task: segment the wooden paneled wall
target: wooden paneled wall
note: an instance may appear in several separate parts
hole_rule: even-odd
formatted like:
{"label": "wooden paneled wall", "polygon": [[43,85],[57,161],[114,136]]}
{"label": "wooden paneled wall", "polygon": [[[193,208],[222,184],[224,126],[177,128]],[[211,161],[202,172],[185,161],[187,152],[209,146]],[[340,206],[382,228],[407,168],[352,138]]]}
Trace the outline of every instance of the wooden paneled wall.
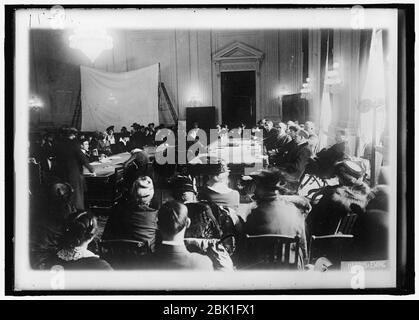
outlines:
{"label": "wooden paneled wall", "polygon": [[[298,93],[302,84],[302,50],[300,30],[132,30],[107,31],[114,39],[114,48],[103,52],[93,64],[78,50],[71,49],[68,45],[68,37],[72,31],[33,30],[31,37],[31,73],[30,82],[31,92],[40,96],[45,101],[45,107],[41,114],[41,121],[49,121],[56,125],[69,124],[76,105],[80,88],[80,77],[79,66],[84,65],[112,72],[128,71],[160,62],[161,79],[165,84],[173,103],[178,110],[180,119],[185,119],[187,107],[191,106],[191,99],[196,98],[201,106],[214,106],[221,108],[217,105],[219,88],[214,84],[217,80],[212,55],[219,50],[238,40],[265,53],[261,64],[260,85],[260,111],[258,117],[266,117],[275,120],[280,120],[280,94]],[[141,122],[140,118],[132,121]]]}

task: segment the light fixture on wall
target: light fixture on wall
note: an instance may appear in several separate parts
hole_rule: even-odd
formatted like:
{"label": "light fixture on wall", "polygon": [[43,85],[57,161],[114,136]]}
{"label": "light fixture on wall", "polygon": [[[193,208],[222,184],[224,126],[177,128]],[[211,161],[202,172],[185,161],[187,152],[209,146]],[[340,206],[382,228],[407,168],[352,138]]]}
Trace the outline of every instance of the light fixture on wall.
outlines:
{"label": "light fixture on wall", "polygon": [[188,105],[191,107],[196,107],[202,104],[201,103],[201,102],[197,96],[192,96],[188,103]]}
{"label": "light fixture on wall", "polygon": [[201,91],[198,85],[194,84],[192,84],[189,88],[187,95],[189,97],[187,101],[188,107],[196,107],[202,105],[201,92]]}
{"label": "light fixture on wall", "polygon": [[325,81],[324,83],[326,87],[331,93],[335,93],[340,89],[342,81],[340,77],[339,71],[339,67],[340,67],[339,63],[335,62],[333,65],[332,70],[328,70],[326,74]]}
{"label": "light fixture on wall", "polygon": [[310,78],[306,78],[306,82],[302,84],[302,89],[300,91],[302,100],[303,99],[307,99],[307,100],[311,98],[311,91],[312,93],[311,87]]}
{"label": "light fixture on wall", "polygon": [[44,105],[41,99],[35,95],[32,95],[30,99],[28,104],[30,109],[36,111],[38,111],[43,108]]}
{"label": "light fixture on wall", "polygon": [[43,101],[37,96],[36,95],[32,95],[28,102],[28,105],[31,111],[37,113],[37,123],[39,126],[40,122],[40,112],[44,105]]}
{"label": "light fixture on wall", "polygon": [[108,50],[113,48],[113,39],[108,35],[104,29],[76,29],[73,34],[69,36],[69,44],[70,48],[77,49],[81,50],[90,60],[93,64],[97,58],[104,50]]}

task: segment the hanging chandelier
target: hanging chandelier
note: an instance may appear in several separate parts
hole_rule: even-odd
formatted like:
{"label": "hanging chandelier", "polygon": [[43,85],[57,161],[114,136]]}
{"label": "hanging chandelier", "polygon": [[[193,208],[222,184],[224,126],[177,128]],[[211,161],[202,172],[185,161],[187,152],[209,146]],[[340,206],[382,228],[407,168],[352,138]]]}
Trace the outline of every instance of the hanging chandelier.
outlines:
{"label": "hanging chandelier", "polygon": [[70,48],[74,49],[78,49],[82,51],[89,59],[93,63],[104,50],[108,50],[113,48],[113,39],[106,32],[106,30],[100,29],[76,29],[73,34],[69,36],[69,44]]}

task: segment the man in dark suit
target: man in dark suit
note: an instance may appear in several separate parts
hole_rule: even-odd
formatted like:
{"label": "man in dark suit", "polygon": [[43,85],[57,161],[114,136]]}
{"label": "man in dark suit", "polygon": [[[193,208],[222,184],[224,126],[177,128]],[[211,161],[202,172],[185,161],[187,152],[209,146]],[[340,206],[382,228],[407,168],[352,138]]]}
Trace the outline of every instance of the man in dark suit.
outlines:
{"label": "man in dark suit", "polygon": [[273,123],[271,120],[267,120],[269,121],[266,121],[265,129],[263,138],[264,146],[265,146],[267,151],[269,151],[275,148],[278,140],[279,133],[277,129],[273,127]]}
{"label": "man in dark suit", "polygon": [[[285,158],[285,161],[280,166],[288,180],[298,181],[304,172],[307,165],[311,156],[311,150],[308,143],[309,134],[304,130],[301,129],[296,131],[291,135],[296,145],[293,149],[289,151]],[[293,132],[293,130],[290,131]]]}
{"label": "man in dark suit", "polygon": [[[255,182],[255,194],[253,198],[256,202],[256,206],[246,218],[245,228],[245,232],[252,235],[269,234],[277,234],[290,236],[294,237],[298,235],[301,239],[301,258],[307,257],[307,247],[305,235],[305,230],[304,217],[294,204],[278,194],[278,190],[285,182],[280,171],[273,170],[271,171],[263,171],[251,177]],[[244,255],[244,260],[252,260],[252,255],[258,255],[253,251],[249,256],[249,252],[240,252]]]}
{"label": "man in dark suit", "polygon": [[203,241],[198,245],[198,252],[191,252],[186,248],[184,235],[191,222],[188,216],[188,208],[183,204],[176,201],[168,201],[160,209],[158,213],[158,229],[162,239],[161,244],[156,247],[156,252],[150,256],[149,266],[154,269],[193,270],[211,271],[215,269],[220,270],[233,270],[233,264],[226,250],[222,245],[200,239]]}
{"label": "man in dark suit", "polygon": [[69,183],[74,189],[73,197],[73,202],[76,208],[81,210],[85,210],[84,195],[86,191],[86,186],[83,174],[83,166],[87,168],[91,173],[95,174],[92,166],[90,165],[88,160],[81,150],[80,145],[76,140],[76,136],[77,130],[71,128],[65,130],[63,133],[63,139],[57,143],[55,147],[56,163],[56,175],[64,181]]}

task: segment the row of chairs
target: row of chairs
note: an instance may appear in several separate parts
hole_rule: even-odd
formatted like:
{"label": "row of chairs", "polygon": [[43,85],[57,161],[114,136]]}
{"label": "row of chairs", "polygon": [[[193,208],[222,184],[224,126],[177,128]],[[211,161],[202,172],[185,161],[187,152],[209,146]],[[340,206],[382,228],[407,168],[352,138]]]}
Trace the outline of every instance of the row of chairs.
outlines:
{"label": "row of chairs", "polygon": [[[245,259],[241,261],[239,268],[245,270],[266,269],[270,270],[275,269],[304,269],[304,264],[300,244],[300,236],[292,237],[283,235],[271,234],[265,234],[261,235],[246,235],[243,250],[245,254]],[[314,264],[320,258],[326,258],[331,261],[334,267],[339,268],[341,262],[347,258],[353,237],[351,232],[357,217],[357,214],[348,214],[346,217],[342,218],[337,227],[335,234],[322,236],[312,236],[310,240],[308,262],[310,264]],[[106,260],[116,269],[129,269],[137,267],[151,251],[148,242],[122,239],[115,240],[102,240],[99,244],[99,253]]]}

